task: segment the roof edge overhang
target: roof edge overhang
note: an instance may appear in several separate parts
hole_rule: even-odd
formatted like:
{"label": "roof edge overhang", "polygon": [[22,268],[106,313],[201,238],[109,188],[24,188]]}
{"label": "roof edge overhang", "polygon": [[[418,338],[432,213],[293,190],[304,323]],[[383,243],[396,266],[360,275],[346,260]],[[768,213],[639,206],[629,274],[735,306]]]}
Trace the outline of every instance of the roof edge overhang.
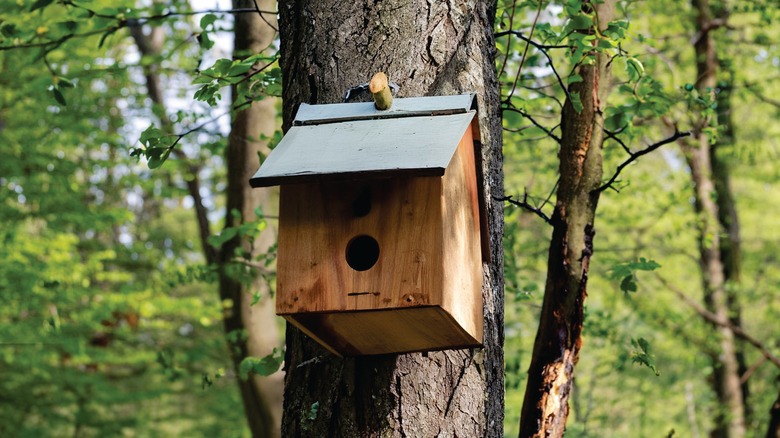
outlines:
{"label": "roof edge overhang", "polygon": [[460,95],[398,98],[393,101],[392,107],[386,110],[377,110],[373,102],[322,104],[314,105],[303,103],[299,106],[292,126],[314,125],[326,123],[336,123],[345,121],[385,119],[393,118],[460,114],[477,109],[475,94],[462,94]]}

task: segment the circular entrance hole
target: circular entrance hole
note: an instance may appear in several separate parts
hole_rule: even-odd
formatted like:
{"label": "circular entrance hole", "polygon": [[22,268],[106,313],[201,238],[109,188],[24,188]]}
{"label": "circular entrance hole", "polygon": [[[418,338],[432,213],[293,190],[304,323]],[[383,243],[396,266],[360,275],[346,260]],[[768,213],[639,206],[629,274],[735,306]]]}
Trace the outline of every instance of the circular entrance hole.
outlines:
{"label": "circular entrance hole", "polygon": [[379,256],[379,247],[378,243],[373,237],[366,235],[360,235],[351,239],[346,248],[346,261],[351,268],[357,271],[366,271],[375,265]]}

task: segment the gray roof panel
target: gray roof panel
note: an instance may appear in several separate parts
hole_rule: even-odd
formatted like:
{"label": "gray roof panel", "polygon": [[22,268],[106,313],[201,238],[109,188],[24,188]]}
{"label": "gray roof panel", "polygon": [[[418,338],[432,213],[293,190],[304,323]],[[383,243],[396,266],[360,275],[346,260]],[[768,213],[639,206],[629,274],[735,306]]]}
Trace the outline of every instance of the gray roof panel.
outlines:
{"label": "gray roof panel", "polygon": [[[423,99],[412,106],[420,108],[426,98],[395,99],[393,106],[399,114],[405,110],[407,114],[390,117],[360,117],[364,113],[369,114],[363,104],[321,105],[302,107],[296,120],[303,114],[306,120],[323,120],[324,115],[329,114],[340,122],[293,126],[270,154],[250,182],[253,187],[259,187],[324,180],[373,178],[387,176],[442,176],[462,137],[477,112],[471,109],[473,95],[448,96],[459,99],[464,105],[461,113],[422,116],[420,110],[413,114],[408,114],[410,106],[403,101]],[[428,114],[441,107],[454,105],[434,105],[428,101]],[[317,108],[318,116],[312,117],[314,107],[336,107],[340,109],[331,111],[324,108]],[[348,111],[340,105],[345,105],[352,108]],[[382,112],[388,114],[394,109]],[[467,106],[465,97],[469,97]]]}
{"label": "gray roof panel", "polygon": [[394,99],[392,106],[389,110],[377,110],[372,102],[327,104],[310,105],[305,103],[301,104],[295,116],[294,125],[307,125],[325,123],[333,123],[348,120],[354,120],[407,117],[411,116],[438,115],[464,113],[475,108],[475,99],[473,94],[464,94],[461,95],[400,98]]}

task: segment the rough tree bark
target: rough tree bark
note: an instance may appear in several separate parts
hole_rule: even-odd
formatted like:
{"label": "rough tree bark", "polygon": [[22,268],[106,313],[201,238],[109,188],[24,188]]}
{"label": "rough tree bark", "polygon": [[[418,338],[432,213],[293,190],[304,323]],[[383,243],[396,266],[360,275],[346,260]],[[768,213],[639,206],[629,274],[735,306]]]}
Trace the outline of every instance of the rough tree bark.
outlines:
{"label": "rough tree bark", "polygon": [[[269,225],[255,240],[237,237],[225,243],[219,251],[220,276],[219,287],[221,299],[232,303],[232,308],[226,309],[223,320],[226,333],[246,330],[246,337],[239,336],[229,345],[235,367],[247,356],[264,357],[282,344],[276,320],[274,303],[266,280],[258,275],[249,287],[227,274],[223,269],[235,256],[235,249],[240,248],[253,257],[268,251],[275,241],[274,227]],[[271,137],[276,127],[276,113],[274,98],[265,98],[236,113],[233,118],[226,151],[227,178],[225,227],[239,226],[243,222],[256,221],[255,209],[259,207],[266,215],[272,211],[275,199],[270,189],[252,189],[247,182],[259,166],[258,152],[268,153],[266,142],[260,140],[261,134]],[[267,377],[253,375],[249,381],[238,381],[248,425],[254,437],[281,437],[281,414],[283,387],[283,375],[281,371]],[[276,35],[274,15],[261,16],[257,13],[237,13],[235,17],[234,57],[244,57],[267,50]],[[257,4],[250,0],[234,0],[234,8],[253,8]],[[276,1],[263,0],[256,2],[261,10],[274,10]],[[260,300],[252,305],[253,294],[260,294]],[[230,213],[235,210],[241,212],[240,219]]]}
{"label": "rough tree bark", "polygon": [[[584,79],[569,86],[569,94],[579,94],[583,110],[576,111],[570,99],[566,100],[561,117],[560,176],[556,203],[552,218],[553,231],[548,257],[548,268],[544,299],[530,366],[520,422],[520,437],[559,437],[563,435],[569,411],[568,402],[573,382],[573,374],[580,352],[584,301],[587,295],[587,284],[590,259],[593,253],[594,219],[600,192],[596,190],[602,183],[602,155],[604,110],[610,79],[610,55],[596,52],[594,65],[578,65],[571,74],[578,74]],[[615,0],[609,0],[593,6],[599,21],[593,25],[605,29],[614,16]]]}
{"label": "rough tree bark", "polygon": [[[695,210],[699,218],[699,259],[702,275],[705,305],[721,320],[727,320],[730,316],[728,299],[725,286],[726,277],[722,254],[722,245],[720,236],[719,209],[713,195],[717,194],[713,176],[710,139],[702,131],[710,123],[705,117],[694,128],[694,134],[690,140],[682,143],[694,186]],[[716,417],[716,425],[710,436],[724,438],[742,438],[745,434],[744,410],[734,331],[729,326],[718,325],[713,326],[718,336],[719,354],[711,358],[714,367],[713,386],[721,404]],[[713,17],[708,0],[691,0],[696,17],[696,37],[694,41],[697,75],[695,86],[700,95],[713,97],[717,83],[717,61],[715,43],[712,33],[720,25]]]}
{"label": "rough tree bark", "polygon": [[484,305],[484,349],[464,350],[343,359],[335,357],[288,324],[283,436],[476,436],[499,437],[503,435],[503,258],[501,240],[503,228],[502,203],[492,200],[502,195],[503,188],[498,84],[495,75],[493,29],[495,2],[484,0],[437,2],[417,0],[375,2],[366,0],[356,2],[301,0],[280,3],[281,62],[284,82],[284,128],[288,129],[298,103],[338,103],[347,88],[366,82],[376,71],[383,71],[400,86],[399,96],[447,95],[468,92],[477,93],[480,113],[482,148],[492,261],[484,267],[483,289]]}

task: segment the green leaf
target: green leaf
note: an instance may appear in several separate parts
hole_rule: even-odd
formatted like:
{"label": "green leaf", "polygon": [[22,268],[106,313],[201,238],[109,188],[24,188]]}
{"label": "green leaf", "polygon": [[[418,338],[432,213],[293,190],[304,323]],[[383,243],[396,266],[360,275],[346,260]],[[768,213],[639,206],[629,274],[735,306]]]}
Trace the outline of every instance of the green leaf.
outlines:
{"label": "green leaf", "polygon": [[216,43],[212,40],[210,38],[206,32],[202,32],[204,33],[199,34],[197,38],[198,41],[201,47],[205,50],[211,49],[214,45]]}
{"label": "green leaf", "polygon": [[572,17],[570,22],[567,27],[574,30],[583,30],[588,29],[593,26],[593,20],[590,16],[583,14],[579,14],[573,17]]}
{"label": "green leaf", "polygon": [[611,271],[610,276],[613,280],[620,280],[620,289],[625,293],[637,292],[638,290],[636,271],[651,271],[660,268],[660,264],[652,260],[642,257],[637,260],[632,262],[621,263],[613,266],[610,270]]}
{"label": "green leaf", "polygon": [[150,125],[147,129],[143,131],[139,140],[143,144],[150,146],[154,146],[159,143],[161,137],[165,135],[161,130],[157,128],[153,125]]}
{"label": "green leaf", "polygon": [[653,357],[650,353],[650,346],[648,341],[641,337],[637,339],[632,338],[631,343],[634,348],[632,355],[632,363],[643,365],[649,368],[654,372],[656,376],[660,376],[660,372],[654,363]]}
{"label": "green leaf", "polygon": [[10,38],[16,35],[17,31],[17,29],[15,25],[11,23],[2,23],[2,25],[0,25],[0,34],[1,34],[6,37]]}
{"label": "green leaf", "polygon": [[75,85],[68,79],[60,76],[59,78],[58,76],[58,85],[63,88],[75,88]]}
{"label": "green leaf", "polygon": [[46,7],[53,3],[53,0],[36,0],[31,6],[29,11],[32,12],[38,9],[41,9]]}
{"label": "green leaf", "polygon": [[577,74],[573,74],[568,77],[566,81],[568,86],[574,83],[581,82],[583,81],[583,77],[581,75]]}
{"label": "green leaf", "polygon": [[239,374],[242,380],[247,380],[250,374],[257,374],[261,376],[268,376],[278,371],[284,357],[283,350],[276,348],[274,348],[271,354],[261,358],[251,357],[247,357],[242,360],[239,366]]}
{"label": "green leaf", "polygon": [[643,65],[640,61],[633,57],[626,58],[626,70],[628,74],[630,81],[634,82],[640,79],[643,75],[645,70]]}
{"label": "green leaf", "polygon": [[148,167],[151,169],[155,169],[160,167],[167,159],[170,155],[171,151],[171,148],[154,148],[154,150],[161,149],[161,153],[148,153],[149,157],[148,158]]}
{"label": "green leaf", "polygon": [[580,95],[578,92],[570,92],[569,95],[570,101],[573,107],[577,113],[581,113],[583,106]]}
{"label": "green leaf", "polygon": [[52,85],[49,87],[49,91],[51,91],[56,101],[63,106],[67,106],[67,102],[66,102],[65,98],[60,89],[57,85]]}
{"label": "green leaf", "polygon": [[245,73],[250,69],[253,64],[251,63],[245,63],[241,62],[232,65],[229,70],[228,73],[229,76],[236,76],[241,75]]}
{"label": "green leaf", "polygon": [[201,29],[205,30],[210,26],[217,20],[217,16],[214,14],[210,13],[203,16],[200,21],[200,25]]}
{"label": "green leaf", "polygon": [[230,227],[224,229],[220,234],[216,235],[209,236],[207,240],[209,244],[215,247],[221,247],[225,243],[237,236],[239,229],[236,227]]}
{"label": "green leaf", "polygon": [[621,281],[620,285],[620,289],[625,293],[636,292],[638,288],[633,275],[628,275]]}

